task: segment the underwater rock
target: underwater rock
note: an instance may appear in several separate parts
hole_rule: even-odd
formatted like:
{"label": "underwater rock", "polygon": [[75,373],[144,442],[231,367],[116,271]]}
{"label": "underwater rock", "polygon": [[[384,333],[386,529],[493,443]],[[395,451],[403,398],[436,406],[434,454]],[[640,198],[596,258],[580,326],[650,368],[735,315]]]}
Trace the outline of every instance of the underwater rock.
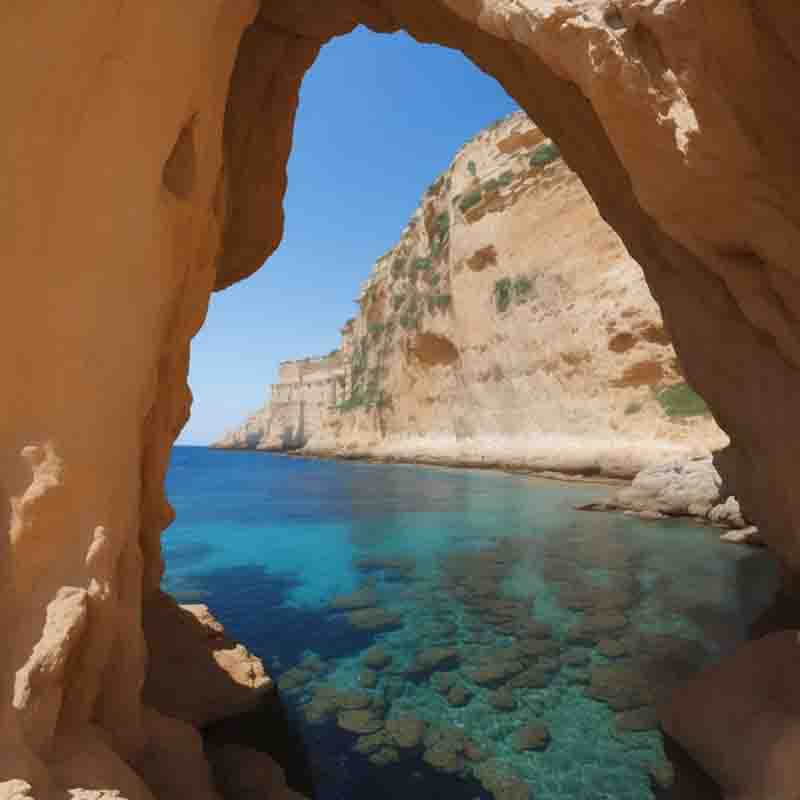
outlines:
{"label": "underwater rock", "polygon": [[466,759],[472,762],[478,762],[486,760],[488,757],[484,750],[483,750],[472,740],[468,739],[464,745],[463,753]]}
{"label": "underwater rock", "polygon": [[668,760],[664,759],[652,763],[648,765],[648,774],[651,786],[656,791],[670,789],[675,781],[675,771],[673,766]]}
{"label": "underwater rock", "polygon": [[496,688],[515,676],[522,672],[525,668],[523,663],[519,661],[499,661],[494,663],[488,662],[479,665],[478,668],[468,673],[469,679],[480,686]]}
{"label": "underwater rock", "polygon": [[580,650],[572,650],[561,654],[561,664],[564,666],[583,666],[589,663],[591,659],[591,655],[588,651]]}
{"label": "underwater rock", "polygon": [[615,716],[615,727],[618,732],[635,731],[644,731],[658,728],[659,723],[656,711],[652,707],[646,706],[639,708],[617,713]]}
{"label": "underwater rock", "polygon": [[509,774],[504,766],[496,760],[492,759],[474,768],[475,777],[487,791],[497,800],[529,800],[531,794],[528,786],[522,779],[515,775]]}
{"label": "underwater rock", "polygon": [[360,672],[358,679],[359,685],[367,689],[371,689],[375,687],[377,683],[377,673],[373,670],[369,669],[365,669]]}
{"label": "underwater rock", "polygon": [[529,619],[524,622],[518,630],[518,635],[522,638],[527,638],[548,639],[552,637],[553,630],[551,626],[533,619]]}
{"label": "underwater rock", "polygon": [[457,668],[461,662],[461,657],[458,651],[454,648],[433,647],[417,652],[414,662],[408,673],[411,676],[419,678],[440,670],[447,670]]}
{"label": "underwater rock", "polygon": [[561,650],[561,646],[558,642],[551,639],[535,639],[523,639],[517,642],[515,646],[516,651],[523,656],[554,656],[559,654]]}
{"label": "underwater rock", "polygon": [[384,577],[391,577],[399,579],[407,579],[413,576],[416,569],[416,561],[413,557],[407,556],[384,557],[383,558],[375,557],[361,558],[354,562],[354,566],[360,571],[365,572],[382,571],[388,574]]}
{"label": "underwater rock", "polygon": [[390,747],[383,747],[369,756],[369,761],[374,765],[379,767],[386,766],[393,763],[397,763],[400,759],[400,753],[396,748]]}
{"label": "underwater rock", "polygon": [[385,699],[390,703],[403,695],[406,690],[406,682],[397,676],[391,676],[384,679],[383,688],[383,694]]}
{"label": "underwater rock", "polygon": [[423,756],[425,762],[436,770],[450,774],[455,774],[460,772],[463,767],[463,760],[458,752],[450,749],[441,744],[437,744],[432,747],[425,750]]}
{"label": "underwater rock", "polygon": [[508,687],[512,689],[542,689],[548,687],[552,679],[552,675],[546,671],[537,666],[526,669],[521,673],[512,678],[508,683]]}
{"label": "underwater rock", "polygon": [[472,698],[472,694],[461,686],[453,686],[447,694],[447,702],[453,707],[463,707],[467,705]]}
{"label": "underwater rock", "polygon": [[535,667],[539,670],[549,674],[558,672],[561,667],[561,663],[560,658],[554,657],[542,657],[536,660]]}
{"label": "underwater rock", "polygon": [[402,627],[403,623],[402,616],[395,612],[390,612],[377,607],[358,610],[350,612],[347,616],[351,625],[361,630],[367,631],[378,632],[392,630]]}
{"label": "underwater rock", "polygon": [[299,668],[306,671],[318,674],[326,671],[328,667],[318,654],[312,652],[305,655],[304,657],[298,665]]}
{"label": "underwater rock", "polygon": [[303,713],[307,722],[314,724],[324,722],[336,709],[333,705],[326,701],[313,701],[303,706]]}
{"label": "underwater rock", "polygon": [[333,696],[333,701],[338,709],[347,710],[355,710],[364,709],[370,706],[372,702],[372,696],[354,691],[348,691],[346,692],[338,692]]}
{"label": "underwater rock", "polygon": [[387,734],[395,746],[405,749],[410,749],[420,745],[426,732],[426,724],[423,720],[410,716],[385,721],[385,729]]}
{"label": "underwater rock", "polygon": [[459,728],[449,725],[439,725],[435,726],[430,726],[426,732],[424,739],[425,746],[428,748],[439,746],[459,753],[463,751],[465,745],[468,740],[464,732]]}
{"label": "underwater rock", "polygon": [[542,724],[527,725],[516,732],[513,745],[516,751],[521,752],[532,750],[544,750],[549,746],[551,739],[549,731],[546,725]]}
{"label": "underwater rock", "polygon": [[488,703],[495,709],[501,711],[512,711],[516,709],[517,703],[511,689],[507,687],[502,687],[500,689],[490,692],[488,696]]}
{"label": "underwater rock", "polygon": [[358,738],[352,749],[357,752],[363,755],[369,755],[390,744],[390,739],[385,729],[371,734],[363,735]]}
{"label": "underwater rock", "polygon": [[278,682],[278,687],[281,692],[295,690],[304,686],[314,677],[314,673],[301,669],[297,666],[288,670],[281,677]]}
{"label": "underwater rock", "polygon": [[601,639],[597,646],[597,650],[603,655],[609,658],[619,658],[628,654],[628,648],[624,641],[612,639]]}
{"label": "underwater rock", "polygon": [[344,730],[358,734],[370,734],[379,731],[384,725],[383,720],[375,716],[371,710],[365,709],[359,710],[341,711],[337,718],[337,724]]}
{"label": "underwater rock", "polygon": [[456,677],[453,673],[445,672],[436,672],[431,679],[431,683],[438,692],[446,695],[453,687]]}
{"label": "underwater rock", "polygon": [[568,609],[573,610],[613,611],[622,612],[637,604],[637,593],[628,588],[615,586],[607,587],[568,587],[558,593],[559,604]]}
{"label": "underwater rock", "polygon": [[596,613],[586,614],[580,622],[574,625],[567,631],[566,640],[571,643],[595,643],[609,634],[617,632],[626,627],[628,623],[627,619],[623,614],[615,612],[600,612]]}
{"label": "underwater rock", "polygon": [[332,599],[329,604],[330,608],[338,610],[354,610],[371,608],[376,606],[379,600],[377,592],[373,584],[367,584],[358,590],[348,595],[340,595]]}
{"label": "underwater rock", "polygon": [[380,670],[385,668],[391,664],[392,658],[381,646],[375,646],[368,649],[362,658],[362,662],[365,666],[374,670]]}
{"label": "underwater rock", "polygon": [[590,685],[586,690],[586,694],[609,705],[614,711],[626,711],[653,704],[655,699],[647,678],[638,670],[633,667],[617,665],[602,665],[592,667],[590,671]]}

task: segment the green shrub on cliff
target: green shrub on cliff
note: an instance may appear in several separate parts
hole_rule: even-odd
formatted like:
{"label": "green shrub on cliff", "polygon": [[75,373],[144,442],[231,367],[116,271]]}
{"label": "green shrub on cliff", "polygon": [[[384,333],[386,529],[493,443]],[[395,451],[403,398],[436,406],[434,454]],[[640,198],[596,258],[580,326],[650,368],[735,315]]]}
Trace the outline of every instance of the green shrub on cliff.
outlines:
{"label": "green shrub on cliff", "polygon": [[512,171],[505,171],[498,179],[498,183],[504,187],[510,185],[513,181],[514,176]]}
{"label": "green shrub on cliff", "polygon": [[450,294],[441,293],[443,294],[432,294],[427,297],[428,312],[432,313],[437,310],[447,310],[451,305],[452,299]]}
{"label": "green shrub on cliff", "polygon": [[336,405],[337,410],[347,412],[364,405],[366,402],[366,398],[363,390],[359,387],[354,387],[350,395],[346,400],[342,401]]}
{"label": "green shrub on cliff", "polygon": [[530,166],[544,166],[553,162],[560,158],[560,151],[557,145],[551,141],[540,145],[531,153],[530,162]]}
{"label": "green shrub on cliff", "polygon": [[465,212],[476,205],[481,201],[483,195],[480,189],[477,189],[466,194],[459,202],[459,207],[462,212]]}
{"label": "green shrub on cliff", "polygon": [[419,257],[414,260],[413,265],[413,269],[416,271],[426,271],[432,269],[433,265],[432,259],[428,257]]}
{"label": "green shrub on cliff", "polygon": [[498,312],[503,313],[509,308],[512,298],[512,283],[510,278],[504,278],[495,282],[494,293],[495,304]]}
{"label": "green shrub on cliff", "polygon": [[413,330],[417,328],[419,323],[418,317],[418,313],[412,313],[407,311],[399,317],[399,322],[402,327],[407,330]]}
{"label": "green shrub on cliff", "polygon": [[688,383],[683,382],[664,388],[656,393],[656,398],[668,417],[684,417],[705,415],[710,413],[704,399],[691,388]]}
{"label": "green shrub on cliff", "polygon": [[392,306],[393,310],[397,311],[402,306],[406,299],[406,295],[401,293],[395,293],[392,298]]}

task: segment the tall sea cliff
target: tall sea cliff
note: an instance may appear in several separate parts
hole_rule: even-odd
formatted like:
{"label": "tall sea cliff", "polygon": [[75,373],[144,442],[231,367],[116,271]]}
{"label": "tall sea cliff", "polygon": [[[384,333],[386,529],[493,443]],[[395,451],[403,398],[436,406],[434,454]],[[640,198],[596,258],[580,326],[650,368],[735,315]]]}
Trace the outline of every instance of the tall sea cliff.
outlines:
{"label": "tall sea cliff", "polygon": [[304,451],[308,453],[449,463],[517,466],[627,477],[665,458],[695,456],[724,445],[726,438],[684,379],[667,331],[641,271],[599,213],[578,177],[564,164],[557,149],[523,113],[515,113],[477,135],[458,152],[449,167],[431,184],[395,246],[377,261],[360,292],[357,315],[343,324],[340,349],[327,356],[283,363],[265,406],[215,446]]}

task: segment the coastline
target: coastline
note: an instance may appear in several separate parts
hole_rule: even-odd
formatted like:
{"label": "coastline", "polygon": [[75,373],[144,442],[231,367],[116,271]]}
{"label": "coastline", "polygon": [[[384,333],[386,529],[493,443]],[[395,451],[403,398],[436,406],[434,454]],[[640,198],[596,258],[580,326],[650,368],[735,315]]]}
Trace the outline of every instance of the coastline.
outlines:
{"label": "coastline", "polygon": [[[413,452],[393,452],[386,448],[382,452],[370,449],[305,447],[291,450],[263,448],[227,448],[216,446],[209,449],[246,450],[291,458],[404,465],[441,469],[485,471],[526,478],[531,482],[552,481],[579,486],[597,486],[597,498],[574,508],[578,511],[616,513],[652,521],[667,519],[690,520],[701,526],[720,529],[724,540],[734,543],[762,546],[762,540],[757,528],[744,518],[735,499],[720,496],[719,478],[710,453],[696,453],[680,447],[651,447],[644,459],[633,442],[626,442],[611,450],[595,450],[595,460],[584,457],[593,452],[591,446],[583,450],[583,461],[564,469],[563,462],[542,458],[536,466],[533,457],[529,460],[447,453]],[[630,457],[631,452],[638,453],[640,459],[620,458],[621,453]],[[620,463],[631,468],[628,473],[620,471]],[[613,471],[602,468],[609,463],[614,465]]]}
{"label": "coastline", "polygon": [[300,448],[223,446],[221,442],[208,445],[214,449],[243,450],[275,453],[299,457],[459,468],[464,469],[484,469],[578,483],[618,486],[627,485],[643,470],[663,463],[710,457],[710,447],[683,441],[556,434],[539,434],[524,436],[485,436],[461,441],[450,436],[393,438],[381,441],[350,441],[345,444],[312,440]]}
{"label": "coastline", "polygon": [[341,453],[325,451],[309,451],[302,449],[293,451],[260,451],[292,458],[297,458],[338,461],[355,461],[367,463],[417,466],[429,468],[493,472],[515,476],[521,476],[533,479],[613,487],[625,486],[629,484],[628,479],[601,475],[586,475],[579,472],[566,472],[550,469],[538,469],[497,461],[490,462],[466,459],[446,459],[422,456],[414,458],[401,456],[354,453]]}
{"label": "coastline", "polygon": [[431,468],[494,472],[516,476],[528,477],[533,480],[543,480],[584,485],[588,484],[612,488],[628,486],[630,482],[630,478],[598,473],[592,474],[590,470],[578,471],[574,472],[543,467],[539,469],[534,467],[496,460],[461,459],[455,457],[451,459],[421,455],[416,457],[395,455],[385,455],[361,452],[356,453],[325,450],[310,450],[302,448],[292,450],[245,447],[224,447],[212,445],[177,445],[181,447],[191,447],[228,452],[247,453],[257,453],[285,458],[350,462],[354,461],[366,463],[417,466]]}

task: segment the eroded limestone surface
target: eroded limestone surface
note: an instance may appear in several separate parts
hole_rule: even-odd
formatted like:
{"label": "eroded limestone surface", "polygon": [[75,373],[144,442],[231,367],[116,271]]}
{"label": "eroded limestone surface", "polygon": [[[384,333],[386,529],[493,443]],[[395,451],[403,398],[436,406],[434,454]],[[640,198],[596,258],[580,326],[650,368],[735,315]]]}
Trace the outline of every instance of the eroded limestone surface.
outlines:
{"label": "eroded limestone surface", "polygon": [[[143,597],[157,592],[161,573],[160,534],[172,517],[162,488],[170,447],[189,413],[190,395],[186,382],[190,339],[202,324],[211,290],[229,285],[257,269],[280,242],[285,173],[299,84],[325,40],[363,22],[382,32],[403,28],[419,39],[457,48],[501,82],[555,142],[644,271],[691,383],[705,397],[731,441],[722,476],[786,567],[787,580],[800,569],[798,409],[800,405],[800,287],[796,255],[800,248],[798,64],[800,60],[800,12],[791,1],[694,3],[683,0],[353,0],[258,4],[253,0],[145,0],[137,4],[75,3],[11,5],[0,29],[3,98],[0,245],[5,281],[0,300],[0,336],[6,379],[0,435],[0,501],[6,504],[0,540],[3,705],[0,709],[0,777],[3,794],[62,799],[66,790],[96,787],[132,798],[186,796],[185,786],[164,787],[156,753],[173,753],[141,699],[148,664],[160,659],[157,649],[147,654],[142,626]],[[82,604],[83,591],[90,611],[84,624],[79,611],[47,613],[53,602]],[[204,766],[187,772],[203,784],[193,796],[212,793]],[[58,717],[37,712],[44,698],[59,697]],[[183,752],[201,759],[188,734]],[[62,671],[60,650],[72,652]]]}

